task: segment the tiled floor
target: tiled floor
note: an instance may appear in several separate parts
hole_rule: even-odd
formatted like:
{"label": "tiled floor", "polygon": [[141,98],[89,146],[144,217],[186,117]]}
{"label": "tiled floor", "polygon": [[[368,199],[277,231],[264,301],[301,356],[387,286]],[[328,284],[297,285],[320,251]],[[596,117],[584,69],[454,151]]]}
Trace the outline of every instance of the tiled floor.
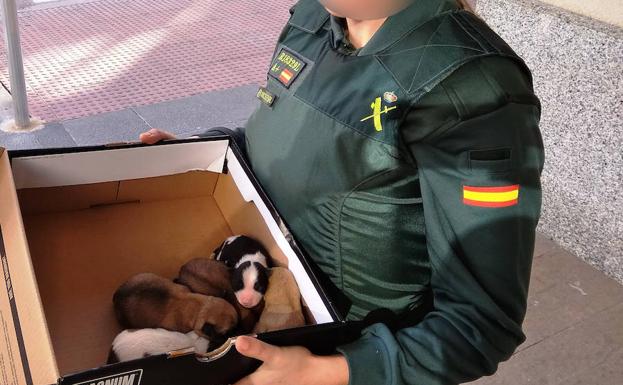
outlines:
{"label": "tiled floor", "polygon": [[104,144],[125,141],[137,141],[139,134],[153,127],[164,129],[173,133],[180,137],[187,137],[201,132],[209,128],[218,126],[235,127],[243,125],[256,106],[256,97],[257,85],[248,85],[225,90],[213,91],[197,95],[143,106],[125,108],[121,110],[68,120],[58,123],[49,123],[41,130],[24,133],[8,133],[0,131],[0,146],[11,150],[46,147],[65,147]]}
{"label": "tiled floor", "polygon": [[[58,2],[45,7],[25,8],[19,12],[22,47],[31,114],[47,121],[60,121],[123,109],[129,106],[146,105],[221,89],[262,82],[279,32],[289,15],[288,10],[294,0],[163,0],[155,2],[151,0],[101,0],[82,2]],[[0,45],[0,81],[8,85],[5,45]]]}
{"label": "tiled floor", "polygon": [[539,385],[623,385],[623,287],[541,235],[538,238],[533,266],[527,313],[524,328],[527,338],[510,360],[502,364],[495,375],[472,383],[483,385],[497,384],[512,385],[534,384]]}

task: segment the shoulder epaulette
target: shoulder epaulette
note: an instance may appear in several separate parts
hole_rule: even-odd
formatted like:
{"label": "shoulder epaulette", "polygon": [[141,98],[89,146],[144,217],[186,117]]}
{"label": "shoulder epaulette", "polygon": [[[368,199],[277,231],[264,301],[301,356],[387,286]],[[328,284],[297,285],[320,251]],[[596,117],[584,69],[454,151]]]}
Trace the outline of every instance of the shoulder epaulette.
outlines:
{"label": "shoulder epaulette", "polygon": [[529,73],[528,69],[522,59],[481,19],[472,13],[462,10],[453,10],[442,14],[428,21],[410,32],[391,46],[375,55],[384,67],[389,71],[406,93],[416,101],[455,71],[463,65],[477,58],[489,56],[504,56],[514,59]]}

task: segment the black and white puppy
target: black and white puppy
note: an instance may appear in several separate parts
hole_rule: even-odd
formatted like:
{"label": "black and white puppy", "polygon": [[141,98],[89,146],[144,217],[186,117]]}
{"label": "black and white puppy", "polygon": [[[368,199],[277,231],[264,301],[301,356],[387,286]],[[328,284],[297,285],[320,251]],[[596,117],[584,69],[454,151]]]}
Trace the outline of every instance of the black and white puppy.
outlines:
{"label": "black and white puppy", "polygon": [[238,235],[227,238],[214,252],[212,257],[216,260],[222,262],[232,270],[231,275],[232,288],[239,303],[246,308],[252,308],[260,304],[268,286],[268,270],[272,265],[269,254],[261,243],[252,238],[242,235]]}

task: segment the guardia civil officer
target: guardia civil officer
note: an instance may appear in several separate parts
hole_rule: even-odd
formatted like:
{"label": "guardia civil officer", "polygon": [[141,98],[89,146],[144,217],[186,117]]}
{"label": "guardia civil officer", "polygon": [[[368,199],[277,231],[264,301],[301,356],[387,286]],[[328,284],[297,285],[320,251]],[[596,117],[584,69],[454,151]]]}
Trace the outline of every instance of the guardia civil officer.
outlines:
{"label": "guardia civil officer", "polygon": [[[369,385],[398,384],[428,385],[461,383],[494,373],[499,362],[507,359],[525,338],[521,326],[524,317],[536,227],[541,207],[540,175],[544,160],[539,128],[540,104],[533,92],[530,71],[512,49],[481,20],[455,0],[412,0],[409,5],[396,0],[321,0],[300,0],[291,11],[291,18],[281,33],[265,84],[257,94],[262,103],[246,124],[245,139],[250,165],[301,245],[350,302],[347,318],[359,321],[381,306],[396,314],[400,327],[392,328],[385,323],[372,323],[357,341],[340,347],[334,356],[319,357],[300,347],[278,348],[249,337],[240,337],[235,345],[242,354],[262,360],[264,365],[237,385],[318,384]],[[150,143],[170,136],[158,130],[143,134],[141,140]],[[424,319],[410,316],[426,309]]]}

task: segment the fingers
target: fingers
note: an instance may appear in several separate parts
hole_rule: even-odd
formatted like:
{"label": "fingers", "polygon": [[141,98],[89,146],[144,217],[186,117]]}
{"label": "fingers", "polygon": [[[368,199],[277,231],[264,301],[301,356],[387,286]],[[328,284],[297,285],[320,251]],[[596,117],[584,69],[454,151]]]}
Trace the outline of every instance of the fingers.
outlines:
{"label": "fingers", "polygon": [[146,132],[140,134],[139,137],[140,141],[146,144],[153,144],[162,140],[171,139],[175,139],[174,135],[168,132],[154,128]]}
{"label": "fingers", "polygon": [[252,379],[252,375],[250,375],[243,378],[234,384],[232,385],[255,385],[255,381]]}
{"label": "fingers", "polygon": [[248,357],[257,359],[264,362],[274,359],[280,350],[279,347],[274,346],[261,341],[255,338],[247,336],[240,336],[236,338],[236,350],[243,355]]}

